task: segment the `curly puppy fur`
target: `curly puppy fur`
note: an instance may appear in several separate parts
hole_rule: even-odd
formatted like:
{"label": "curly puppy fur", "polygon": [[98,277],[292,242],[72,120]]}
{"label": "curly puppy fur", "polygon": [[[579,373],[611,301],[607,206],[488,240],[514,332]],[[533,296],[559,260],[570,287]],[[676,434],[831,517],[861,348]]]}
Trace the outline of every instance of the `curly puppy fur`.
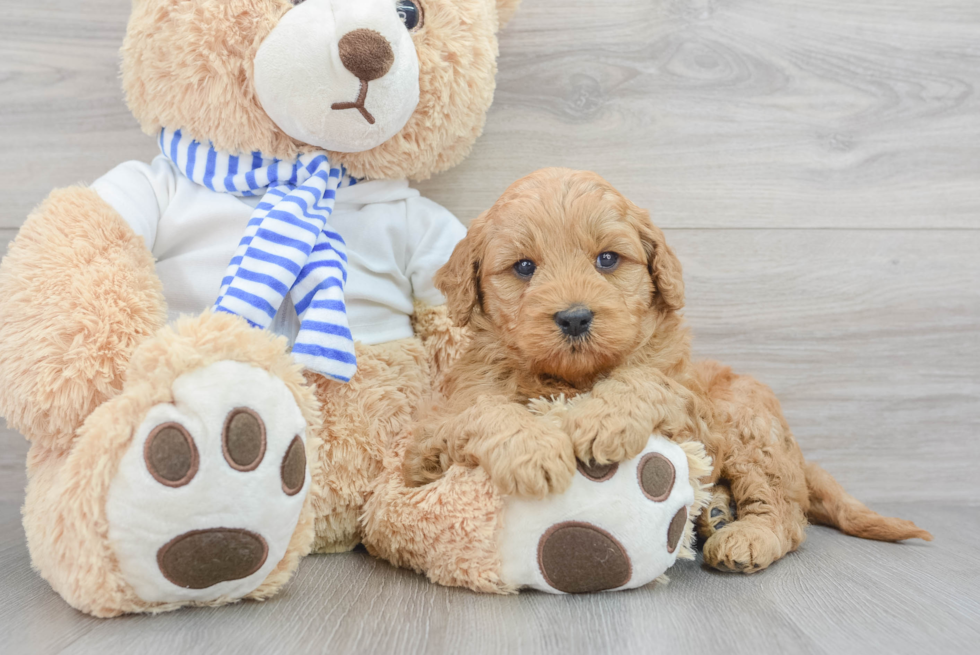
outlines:
{"label": "curly puppy fur", "polygon": [[[704,547],[705,562],[722,569],[750,572],[763,569],[804,542],[807,517],[856,536],[891,541],[932,535],[907,521],[879,516],[848,495],[824,470],[805,462],[770,388],[714,362],[691,362],[689,332],[683,321],[684,288],[680,262],[648,215],[594,173],[546,168],[518,181],[475,222],[435,281],[447,295],[454,320],[471,328],[471,344],[445,378],[445,396],[423,417],[405,460],[404,475],[408,484],[424,484],[439,478],[452,462],[482,467],[501,492],[539,497],[566,489],[575,469],[575,458],[605,463],[636,457],[652,432],[663,432],[679,442],[702,441],[715,464],[709,482],[727,481],[739,518],[709,535]],[[575,398],[560,430],[526,409],[530,399],[560,395]],[[580,306],[592,311],[591,327],[582,335],[570,338],[558,327],[556,313]],[[596,257],[609,252],[618,254],[617,265],[600,270]],[[518,276],[514,263],[530,259],[536,266],[532,276]]]}

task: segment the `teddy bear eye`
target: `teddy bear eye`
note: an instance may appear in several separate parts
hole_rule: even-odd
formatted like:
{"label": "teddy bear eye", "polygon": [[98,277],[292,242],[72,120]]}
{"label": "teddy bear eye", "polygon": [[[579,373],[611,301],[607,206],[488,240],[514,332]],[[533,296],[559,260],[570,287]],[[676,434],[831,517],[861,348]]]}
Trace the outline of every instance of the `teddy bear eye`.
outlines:
{"label": "teddy bear eye", "polygon": [[528,259],[523,259],[514,264],[513,269],[518,276],[525,279],[529,279],[534,273],[536,269],[536,264],[532,261]]}
{"label": "teddy bear eye", "polygon": [[291,4],[295,6],[303,3],[305,1],[303,0],[290,0]]}
{"label": "teddy bear eye", "polygon": [[422,24],[423,17],[421,5],[414,0],[398,0],[396,5],[398,14],[403,23],[408,30],[413,31],[419,29]]}
{"label": "teddy bear eye", "polygon": [[603,252],[596,258],[596,265],[599,270],[605,272],[610,272],[619,266],[620,256],[614,252]]}

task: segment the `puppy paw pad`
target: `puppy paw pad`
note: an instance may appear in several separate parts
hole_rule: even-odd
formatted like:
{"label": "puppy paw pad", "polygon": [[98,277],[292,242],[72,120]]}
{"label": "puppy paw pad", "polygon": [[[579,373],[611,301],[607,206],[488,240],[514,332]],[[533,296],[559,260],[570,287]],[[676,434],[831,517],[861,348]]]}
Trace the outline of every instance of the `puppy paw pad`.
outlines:
{"label": "puppy paw pad", "polygon": [[264,456],[266,448],[266,430],[265,425],[258,413],[248,408],[240,407],[229,412],[224,424],[222,435],[222,447],[224,456],[229,465],[236,470],[244,472],[252,471],[258,467]]}
{"label": "puppy paw pad", "polygon": [[576,460],[577,468],[580,473],[589,480],[596,482],[602,482],[611,479],[616,473],[619,467],[619,463],[612,463],[603,465],[597,464],[593,459],[586,463],[581,460]]}
{"label": "puppy paw pad", "polygon": [[642,457],[637,469],[639,483],[642,491],[647,498],[656,502],[662,502],[669,497],[674,485],[676,474],[674,467],[666,457],[659,453],[650,453]]}
{"label": "puppy paw pad", "polygon": [[585,522],[565,522],[553,526],[540,538],[538,550],[538,564],[545,581],[553,588],[566,593],[581,593],[596,592],[623,586],[629,581],[632,574],[632,565],[626,550],[618,540],[606,531]]}
{"label": "puppy paw pad", "polygon": [[269,550],[267,542],[259,534],[243,529],[214,528],[187,532],[178,536],[166,544],[158,551],[157,560],[161,572],[167,580],[180,587],[187,589],[205,589],[219,583],[248,577],[260,569],[267,559]]}
{"label": "puppy paw pad", "polygon": [[290,497],[300,492],[304,485],[306,469],[306,462],[305,445],[298,434],[292,441],[282,461],[280,472],[283,491]]}
{"label": "puppy paw pad", "polygon": [[186,428],[177,422],[169,422],[156,427],[146,439],[143,454],[146,468],[156,481],[166,486],[175,488],[186,485],[193,479],[199,468],[199,454],[193,439]]}

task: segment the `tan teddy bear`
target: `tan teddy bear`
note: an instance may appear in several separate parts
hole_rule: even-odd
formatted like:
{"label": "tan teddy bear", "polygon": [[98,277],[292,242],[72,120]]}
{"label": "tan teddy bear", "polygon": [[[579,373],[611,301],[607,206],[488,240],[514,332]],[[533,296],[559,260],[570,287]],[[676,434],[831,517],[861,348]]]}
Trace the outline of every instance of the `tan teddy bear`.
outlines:
{"label": "tan teddy bear", "polygon": [[129,106],[146,132],[159,141],[162,154],[151,163],[125,162],[92,185],[56,190],[30,215],[0,268],[0,412],[32,442],[24,521],[34,566],[70,604],[97,617],[273,596],[307,552],[348,550],[361,540],[359,517],[368,487],[381,471],[382,458],[465,337],[449,323],[431,278],[465,231],[450,213],[410,189],[405,178],[422,179],[461,162],[478,136],[493,95],[498,27],[510,17],[520,0],[304,0],[135,0],[122,55],[123,84]]}

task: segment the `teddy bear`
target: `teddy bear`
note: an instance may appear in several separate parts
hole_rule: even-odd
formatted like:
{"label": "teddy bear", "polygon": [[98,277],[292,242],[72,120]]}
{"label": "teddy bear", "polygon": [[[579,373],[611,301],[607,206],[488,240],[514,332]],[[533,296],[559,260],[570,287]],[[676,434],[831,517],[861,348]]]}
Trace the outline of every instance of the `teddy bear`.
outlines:
{"label": "teddy bear", "polygon": [[494,90],[498,29],[511,17],[520,0],[135,0],[122,49],[122,80],[128,107],[162,152],[152,163],[126,162],[89,185],[56,190],[29,215],[0,268],[0,412],[31,441],[24,523],[33,566],[69,604],[97,617],[272,597],[307,553],[349,550],[363,539],[362,506],[398,436],[467,336],[450,322],[431,278],[465,230],[451,214],[407,185],[460,163],[480,133]]}

